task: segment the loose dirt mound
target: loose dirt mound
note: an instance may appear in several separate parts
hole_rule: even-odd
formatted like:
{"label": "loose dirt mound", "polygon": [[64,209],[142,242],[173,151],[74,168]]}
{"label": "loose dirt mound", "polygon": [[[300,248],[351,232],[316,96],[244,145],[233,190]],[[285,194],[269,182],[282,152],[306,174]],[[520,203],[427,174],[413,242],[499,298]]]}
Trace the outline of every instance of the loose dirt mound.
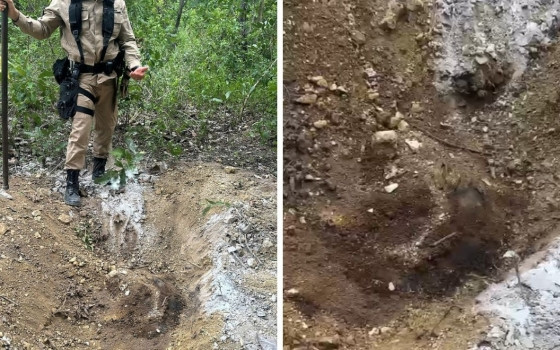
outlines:
{"label": "loose dirt mound", "polygon": [[[524,256],[541,248],[557,223],[557,163],[554,140],[558,127],[556,53],[541,54],[542,44],[521,56],[533,69],[512,86],[496,84],[473,96],[447,95],[435,89],[442,58],[459,47],[443,47],[451,36],[470,35],[470,28],[462,33],[458,23],[475,23],[477,18],[489,19],[493,2],[433,2],[411,1],[340,1],[284,2],[285,49],[284,154],[285,231],[284,262],[285,282],[284,343],[290,348],[465,349],[476,345],[487,330],[485,318],[470,312],[476,295],[510,267],[501,256],[511,248]],[[467,12],[450,12],[453,24],[441,24],[441,10],[458,3],[476,10],[471,18]],[[528,4],[522,23],[515,23],[516,35],[521,35],[530,13],[539,13],[536,4]],[[550,43],[541,36],[557,24],[543,21],[539,43]]]}
{"label": "loose dirt mound", "polygon": [[[129,182],[123,191],[114,192],[108,188],[88,184],[84,176],[84,185],[89,195],[83,208],[76,210],[61,203],[61,195],[48,177],[13,177],[10,190],[13,200],[3,198],[0,210],[0,306],[0,344],[13,349],[58,349],[62,348],[127,349],[236,349],[242,345],[248,349],[259,349],[261,343],[274,340],[276,332],[276,218],[275,179],[240,171],[225,170],[220,166],[200,163],[182,165],[158,175],[140,174],[140,183]],[[244,311],[240,314],[235,308],[241,305]]]}

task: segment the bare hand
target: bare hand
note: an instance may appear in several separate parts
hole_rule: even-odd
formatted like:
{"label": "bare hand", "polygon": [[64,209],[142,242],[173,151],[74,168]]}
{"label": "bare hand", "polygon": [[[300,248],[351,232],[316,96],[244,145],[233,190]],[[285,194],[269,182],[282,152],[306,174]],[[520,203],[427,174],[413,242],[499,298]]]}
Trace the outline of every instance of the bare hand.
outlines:
{"label": "bare hand", "polygon": [[130,73],[130,77],[135,80],[139,81],[143,79],[145,75],[149,68],[150,67],[147,66],[143,67],[139,67]]}
{"label": "bare hand", "polygon": [[0,11],[2,11],[3,12],[6,8],[7,6],[8,10],[8,17],[15,21],[19,20],[19,12],[15,7],[13,0],[2,0],[4,1],[0,1]]}

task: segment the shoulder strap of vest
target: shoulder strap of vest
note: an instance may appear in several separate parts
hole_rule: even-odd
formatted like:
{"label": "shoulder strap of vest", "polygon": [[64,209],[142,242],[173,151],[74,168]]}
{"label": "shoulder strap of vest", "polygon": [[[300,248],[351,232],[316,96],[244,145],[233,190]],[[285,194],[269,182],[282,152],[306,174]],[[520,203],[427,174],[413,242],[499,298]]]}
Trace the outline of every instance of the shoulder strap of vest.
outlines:
{"label": "shoulder strap of vest", "polygon": [[101,55],[100,61],[103,62],[109,43],[109,41],[113,33],[114,25],[114,0],[103,0],[103,21],[102,25],[103,41],[103,47]]}
{"label": "shoulder strap of vest", "polygon": [[81,63],[85,62],[84,61],[84,55],[83,50],[80,39],[80,35],[82,24],[82,17],[81,13],[82,9],[82,0],[71,0],[71,3],[69,7],[69,16],[70,28],[79,50]]}
{"label": "shoulder strap of vest", "polygon": [[[69,14],[70,28],[79,50],[81,63],[84,63],[84,54],[80,39],[80,35],[82,26],[82,17],[81,13],[82,9],[82,0],[72,0],[69,9]],[[113,33],[114,25],[114,0],[103,0],[103,20],[102,25],[103,43],[103,47],[101,55],[100,62],[103,62],[109,43],[111,37]]]}

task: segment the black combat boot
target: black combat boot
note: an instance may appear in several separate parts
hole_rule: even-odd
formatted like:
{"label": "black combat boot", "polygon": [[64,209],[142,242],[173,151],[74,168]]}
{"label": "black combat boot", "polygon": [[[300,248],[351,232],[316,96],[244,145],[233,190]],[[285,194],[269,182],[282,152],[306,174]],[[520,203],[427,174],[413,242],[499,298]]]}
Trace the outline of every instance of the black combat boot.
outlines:
{"label": "black combat boot", "polygon": [[65,193],[64,198],[65,203],[71,206],[81,206],[81,201],[79,191],[79,174],[80,170],[76,170],[68,169],[67,172],[66,189]]}
{"label": "black combat boot", "polygon": [[107,160],[108,159],[94,157],[93,159],[93,163],[92,180],[94,180],[94,181],[104,175],[105,171],[105,167]]}

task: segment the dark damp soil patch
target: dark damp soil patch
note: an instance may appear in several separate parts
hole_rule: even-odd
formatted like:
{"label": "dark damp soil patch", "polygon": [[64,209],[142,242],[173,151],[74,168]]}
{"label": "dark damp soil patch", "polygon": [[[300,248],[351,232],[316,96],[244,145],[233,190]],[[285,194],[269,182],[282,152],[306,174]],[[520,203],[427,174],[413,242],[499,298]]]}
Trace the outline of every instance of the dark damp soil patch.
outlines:
{"label": "dark damp soil patch", "polygon": [[473,186],[452,191],[447,197],[449,209],[447,219],[434,225],[433,217],[436,212],[436,205],[429,188],[417,186],[409,189],[403,188],[398,196],[382,193],[372,193],[367,200],[357,201],[355,208],[350,211],[355,215],[346,217],[343,224],[332,222],[323,223],[318,238],[324,244],[326,256],[324,264],[335,264],[339,266],[340,278],[333,272],[329,283],[340,284],[336,289],[345,290],[345,284],[351,283],[359,289],[359,298],[352,307],[342,308],[335,304],[317,304],[312,295],[299,295],[294,300],[302,314],[312,315],[319,310],[327,310],[336,314],[349,323],[359,325],[383,323],[376,315],[383,314],[385,318],[396,315],[412,302],[453,295],[471,274],[483,276],[492,276],[501,264],[501,258],[511,238],[508,221],[513,212],[523,207],[523,201],[492,193],[484,193]]}
{"label": "dark damp soil patch", "polygon": [[114,321],[114,325],[133,335],[135,337],[139,337],[149,339],[155,338],[172,330],[179,324],[180,316],[187,304],[180,292],[175,286],[171,278],[160,276],[156,276],[146,273],[145,275],[137,279],[132,280],[118,279],[111,280],[108,284],[109,290],[114,294],[122,294],[122,289],[126,289],[126,297],[120,300],[117,307],[118,314],[123,316]]}

